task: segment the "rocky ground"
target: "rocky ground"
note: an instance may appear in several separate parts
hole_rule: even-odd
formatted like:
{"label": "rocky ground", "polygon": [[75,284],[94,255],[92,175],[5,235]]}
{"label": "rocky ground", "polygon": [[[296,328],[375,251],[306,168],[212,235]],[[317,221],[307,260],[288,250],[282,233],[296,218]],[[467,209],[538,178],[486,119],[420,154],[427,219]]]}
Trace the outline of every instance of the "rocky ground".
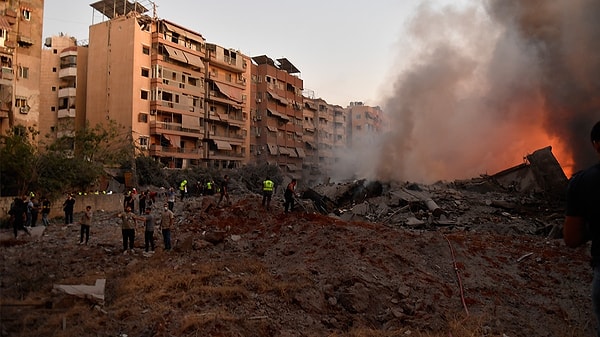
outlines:
{"label": "rocky ground", "polygon": [[[557,204],[535,196],[519,197],[502,192],[480,191],[442,186],[429,191],[444,213],[435,217],[425,208],[399,204],[397,194],[384,190],[377,198],[364,200],[328,216],[316,212],[308,199],[291,214],[284,214],[279,198],[270,212],[262,209],[260,197],[249,193],[233,195],[232,206],[201,211],[212,204],[207,197],[197,197],[176,203],[177,229],[174,233],[175,250],[163,251],[158,232],[156,254],[143,255],[143,230],[137,230],[135,254],[122,254],[121,233],[114,214],[96,211],[90,244],[78,246],[78,225],[64,226],[58,218],[37,238],[24,235],[2,240],[1,299],[1,336],[428,336],[591,336],[594,332],[589,289],[592,274],[588,264],[588,246],[570,250],[551,230],[562,221],[562,210]],[[94,285],[97,279],[106,279],[103,301],[70,295],[53,288],[57,285]]]}

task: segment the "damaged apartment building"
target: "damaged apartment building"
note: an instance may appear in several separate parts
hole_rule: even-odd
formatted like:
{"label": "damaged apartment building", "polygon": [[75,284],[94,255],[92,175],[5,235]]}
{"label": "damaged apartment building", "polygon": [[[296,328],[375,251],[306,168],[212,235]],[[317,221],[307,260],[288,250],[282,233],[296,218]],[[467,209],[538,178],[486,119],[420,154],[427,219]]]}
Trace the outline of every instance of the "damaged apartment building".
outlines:
{"label": "damaged apartment building", "polygon": [[[137,152],[155,159],[167,168],[188,168],[192,167],[233,168],[254,163],[267,163],[278,166],[286,175],[300,179],[315,175],[327,176],[335,166],[338,150],[350,146],[352,135],[365,129],[365,119],[357,120],[352,115],[374,116],[368,107],[354,102],[346,108],[328,103],[307,90],[299,69],[286,58],[272,59],[265,55],[249,57],[237,50],[210,43],[199,33],[157,16],[155,4],[148,0],[137,2],[114,0],[101,0],[90,4],[95,21],[90,24],[88,41],[78,41],[65,34],[46,38],[42,49],[41,41],[42,3],[6,10],[0,23],[5,29],[5,51],[18,55],[18,72],[13,70],[15,63],[14,56],[2,54],[3,67],[0,94],[7,96],[0,108],[4,132],[9,126],[9,116],[19,124],[26,120],[51,139],[73,136],[76,130],[86,125],[113,124],[121,126],[134,144]],[[25,86],[29,82],[12,80],[19,76],[26,77],[28,68],[22,65],[33,60],[29,77],[42,75],[29,90]],[[25,12],[38,24],[32,25],[22,17]],[[24,53],[34,54],[34,49],[41,54],[34,57],[20,55]]]}

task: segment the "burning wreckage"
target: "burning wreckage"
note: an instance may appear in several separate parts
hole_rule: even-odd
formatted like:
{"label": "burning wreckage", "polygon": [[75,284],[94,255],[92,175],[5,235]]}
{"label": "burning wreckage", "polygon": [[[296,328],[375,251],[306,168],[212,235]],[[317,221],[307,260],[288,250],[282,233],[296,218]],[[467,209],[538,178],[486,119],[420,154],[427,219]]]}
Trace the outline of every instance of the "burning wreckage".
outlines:
{"label": "burning wreckage", "polygon": [[559,163],[552,153],[552,148],[548,146],[525,156],[523,163],[492,175],[484,175],[468,180],[457,180],[449,183],[441,182],[429,185],[360,180],[345,183],[325,184],[308,189],[301,193],[299,203],[304,210],[336,216],[346,221],[365,221],[378,222],[388,226],[404,226],[417,229],[435,228],[437,226],[452,226],[463,228],[486,222],[485,218],[495,223],[494,216],[507,217],[517,223],[520,215],[539,213],[541,209],[550,212],[549,218],[544,220],[524,221],[521,227],[518,223],[515,229],[520,232],[558,237],[561,225],[563,196],[568,180]]}

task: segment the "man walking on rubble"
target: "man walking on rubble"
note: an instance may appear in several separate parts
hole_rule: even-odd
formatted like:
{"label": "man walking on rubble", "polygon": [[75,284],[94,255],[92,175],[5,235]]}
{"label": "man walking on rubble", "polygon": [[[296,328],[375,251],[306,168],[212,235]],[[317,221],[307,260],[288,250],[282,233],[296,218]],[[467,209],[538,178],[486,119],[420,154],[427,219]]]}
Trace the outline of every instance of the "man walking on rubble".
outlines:
{"label": "man walking on rubble", "polygon": [[228,191],[229,180],[229,176],[228,175],[224,175],[220,188],[220,197],[218,203],[217,201],[217,206],[218,208],[220,204],[225,198],[227,202],[227,205],[231,205],[231,203]]}
{"label": "man walking on rubble", "polygon": [[288,206],[290,212],[292,211],[294,207],[295,189],[297,182],[298,181],[294,178],[287,186],[285,191],[284,194],[285,201],[284,206],[284,212],[288,214]]}
{"label": "man walking on rubble", "polygon": [[14,236],[16,240],[18,236],[18,231],[22,230],[26,233],[31,236],[31,234],[28,229],[24,226],[25,222],[26,206],[27,208],[26,201],[26,195],[21,198],[17,197],[14,200],[8,213],[12,216]]}
{"label": "man walking on rubble", "polygon": [[[580,246],[591,239],[591,265],[593,269],[592,294],[593,309],[596,317],[597,331],[597,335],[600,336],[600,161],[584,171],[578,172],[570,179],[567,190],[567,196],[566,215],[563,230],[564,240],[567,246],[572,247]],[[600,159],[600,121],[593,126],[590,137],[592,146]]]}
{"label": "man walking on rubble", "polygon": [[270,205],[274,188],[274,182],[267,177],[263,182],[263,193],[262,206],[267,208],[265,209],[270,210]]}

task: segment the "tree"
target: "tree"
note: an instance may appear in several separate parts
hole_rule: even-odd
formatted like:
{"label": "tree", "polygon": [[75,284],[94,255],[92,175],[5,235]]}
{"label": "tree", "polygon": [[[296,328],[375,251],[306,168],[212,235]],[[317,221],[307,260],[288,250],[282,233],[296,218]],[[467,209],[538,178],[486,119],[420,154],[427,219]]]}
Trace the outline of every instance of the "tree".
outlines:
{"label": "tree", "polygon": [[37,178],[37,165],[38,155],[36,147],[34,143],[35,138],[39,133],[34,128],[17,125],[8,130],[6,135],[0,136],[0,180],[1,184],[0,195],[22,195],[28,192],[30,186]]}

